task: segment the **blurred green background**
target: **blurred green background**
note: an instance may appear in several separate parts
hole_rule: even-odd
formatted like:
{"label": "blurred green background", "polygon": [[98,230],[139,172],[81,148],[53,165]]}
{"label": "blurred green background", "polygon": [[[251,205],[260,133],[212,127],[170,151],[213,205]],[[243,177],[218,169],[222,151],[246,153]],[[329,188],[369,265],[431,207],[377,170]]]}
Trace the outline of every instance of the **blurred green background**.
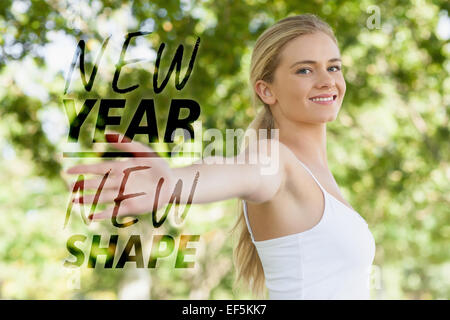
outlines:
{"label": "blurred green background", "polygon": [[[345,197],[367,221],[375,237],[377,248],[372,276],[372,299],[450,299],[449,148],[450,62],[449,1],[401,0],[379,1],[272,1],[256,0],[234,1],[122,1],[106,0],[52,1],[6,1],[0,1],[0,259],[0,299],[250,299],[253,294],[246,289],[231,290],[235,275],[232,258],[233,237],[229,234],[238,214],[236,199],[217,203],[192,206],[183,229],[167,223],[157,230],[153,230],[150,217],[141,217],[139,223],[129,228],[116,230],[106,221],[85,226],[77,214],[73,215],[68,227],[63,229],[65,213],[71,196],[65,185],[76,178],[63,175],[63,170],[76,163],[89,161],[63,158],[62,153],[67,144],[68,123],[62,102],[62,98],[74,98],[79,107],[85,98],[120,98],[111,89],[111,83],[125,34],[137,30],[153,32],[132,42],[126,58],[144,60],[123,68],[119,86],[139,85],[138,89],[126,95],[127,107],[120,129],[125,130],[140,98],[155,98],[159,128],[162,135],[171,99],[192,99],[200,103],[202,128],[246,128],[254,116],[247,82],[252,45],[261,32],[278,20],[292,14],[316,13],[334,28],[342,54],[347,93],[337,120],[328,124],[328,152],[331,169]],[[143,241],[144,258],[149,253],[152,234],[171,234],[178,240],[180,234],[201,234],[201,240],[192,269],[174,269],[175,254],[160,262],[156,269],[137,269],[133,263],[122,269],[86,268],[70,269],[63,267],[63,261],[70,256],[66,248],[66,240],[73,234],[104,234],[106,243],[111,233],[119,234],[125,242],[131,234],[140,234]],[[166,43],[161,66],[160,82],[179,44],[184,44],[183,76],[197,36],[201,41],[193,72],[185,88],[179,92],[174,88],[174,74],[163,93],[156,95],[152,88],[152,74],[157,50],[162,42]],[[65,80],[78,40],[83,39],[87,42],[86,64],[89,75],[102,42],[110,34],[111,39],[104,56],[92,91],[85,94],[76,68],[69,93],[64,95]],[[90,247],[87,240],[84,247],[87,252]]]}

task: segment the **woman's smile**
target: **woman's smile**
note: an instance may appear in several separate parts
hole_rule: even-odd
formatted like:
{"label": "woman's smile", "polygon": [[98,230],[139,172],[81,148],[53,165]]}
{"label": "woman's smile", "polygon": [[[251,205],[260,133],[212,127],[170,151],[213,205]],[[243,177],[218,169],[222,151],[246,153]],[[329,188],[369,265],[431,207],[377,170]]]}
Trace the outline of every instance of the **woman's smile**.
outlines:
{"label": "woman's smile", "polygon": [[325,105],[329,105],[333,104],[336,100],[337,98],[337,94],[322,94],[310,98],[308,99],[314,103]]}

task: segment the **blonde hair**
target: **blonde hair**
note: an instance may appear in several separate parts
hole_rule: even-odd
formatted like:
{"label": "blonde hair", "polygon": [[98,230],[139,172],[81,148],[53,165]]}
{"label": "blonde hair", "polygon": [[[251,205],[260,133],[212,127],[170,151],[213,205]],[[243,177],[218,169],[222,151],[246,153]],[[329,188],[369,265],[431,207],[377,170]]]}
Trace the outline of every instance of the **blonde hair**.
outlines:
{"label": "blonde hair", "polygon": [[[256,108],[262,103],[263,107],[258,113],[247,129],[247,133],[250,130],[256,130],[257,136],[260,129],[268,129],[267,137],[271,138],[271,129],[274,129],[274,120],[269,105],[265,104],[253,88],[257,80],[263,80],[269,83],[273,83],[275,71],[280,62],[280,55],[285,45],[294,39],[302,35],[323,32],[331,37],[336,44],[337,42],[332,29],[328,24],[316,16],[311,14],[303,14],[284,18],[266,30],[258,37],[253,50],[251,59],[249,83],[252,91],[252,105]],[[265,295],[265,280],[263,268],[255,246],[252,241],[245,220],[242,201],[239,201],[239,215],[236,223],[231,232],[240,231],[238,242],[234,251],[234,262],[237,273],[234,285],[235,287],[241,279],[256,297],[261,298]],[[244,145],[246,141],[244,138]]]}

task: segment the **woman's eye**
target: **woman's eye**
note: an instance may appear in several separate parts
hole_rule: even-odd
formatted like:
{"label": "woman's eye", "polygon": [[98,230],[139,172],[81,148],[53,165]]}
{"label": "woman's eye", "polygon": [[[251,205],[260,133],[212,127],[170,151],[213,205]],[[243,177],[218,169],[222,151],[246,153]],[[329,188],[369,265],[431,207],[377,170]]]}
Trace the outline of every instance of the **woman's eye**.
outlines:
{"label": "woman's eye", "polygon": [[[312,72],[311,70],[306,68],[301,68],[303,69],[299,69],[295,72],[298,74],[308,74]],[[328,68],[328,71],[335,72],[337,72],[341,70],[341,67],[339,66],[333,66]]]}
{"label": "woman's eye", "polygon": [[341,69],[341,67],[339,66],[333,66],[329,68],[330,71],[335,72],[342,70]]}
{"label": "woman's eye", "polygon": [[309,74],[307,73],[311,72],[311,70],[303,68],[296,71],[298,72],[295,73],[302,74]]}

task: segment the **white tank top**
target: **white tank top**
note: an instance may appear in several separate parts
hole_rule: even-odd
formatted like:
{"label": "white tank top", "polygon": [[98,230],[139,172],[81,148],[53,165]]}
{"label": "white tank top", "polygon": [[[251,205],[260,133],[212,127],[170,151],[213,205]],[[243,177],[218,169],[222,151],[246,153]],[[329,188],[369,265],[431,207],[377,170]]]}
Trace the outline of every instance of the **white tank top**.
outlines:
{"label": "white tank top", "polygon": [[251,229],[247,213],[247,203],[243,200],[245,219],[253,242],[256,248],[264,269],[265,281],[269,294],[269,299],[370,299],[370,274],[375,252],[375,242],[366,222],[357,212],[351,209],[326,191],[306,166],[299,159],[300,163],[313,178],[319,186],[323,193],[325,201],[323,214],[319,223],[306,231],[262,241],[255,241]]}

